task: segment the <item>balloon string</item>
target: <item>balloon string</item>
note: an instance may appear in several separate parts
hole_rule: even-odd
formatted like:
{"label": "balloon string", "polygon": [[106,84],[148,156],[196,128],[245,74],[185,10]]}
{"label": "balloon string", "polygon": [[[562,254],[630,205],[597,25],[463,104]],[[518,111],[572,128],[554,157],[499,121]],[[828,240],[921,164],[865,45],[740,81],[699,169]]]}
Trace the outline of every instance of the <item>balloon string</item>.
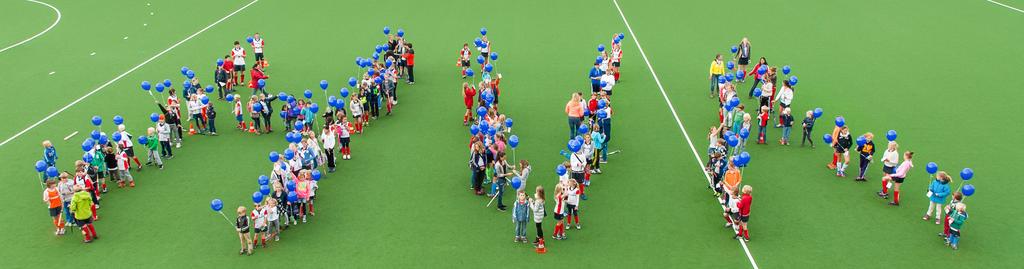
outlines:
{"label": "balloon string", "polygon": [[232,223],[230,219],[221,211],[216,211],[222,215],[226,221],[230,226],[234,227],[234,223]]}

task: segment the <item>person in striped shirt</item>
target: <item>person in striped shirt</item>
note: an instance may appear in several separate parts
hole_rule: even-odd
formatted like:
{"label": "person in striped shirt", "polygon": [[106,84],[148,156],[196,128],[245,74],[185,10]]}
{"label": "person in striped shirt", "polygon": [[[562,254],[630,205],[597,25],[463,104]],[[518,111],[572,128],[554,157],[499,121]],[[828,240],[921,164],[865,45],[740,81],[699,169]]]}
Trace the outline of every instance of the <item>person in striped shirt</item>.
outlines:
{"label": "person in striped shirt", "polygon": [[569,181],[560,181],[555,187],[555,193],[554,198],[555,206],[553,209],[554,218],[556,222],[552,237],[553,239],[558,240],[563,240],[567,238],[565,234],[565,224],[564,220],[565,214],[565,201],[566,197],[564,193],[564,184]]}

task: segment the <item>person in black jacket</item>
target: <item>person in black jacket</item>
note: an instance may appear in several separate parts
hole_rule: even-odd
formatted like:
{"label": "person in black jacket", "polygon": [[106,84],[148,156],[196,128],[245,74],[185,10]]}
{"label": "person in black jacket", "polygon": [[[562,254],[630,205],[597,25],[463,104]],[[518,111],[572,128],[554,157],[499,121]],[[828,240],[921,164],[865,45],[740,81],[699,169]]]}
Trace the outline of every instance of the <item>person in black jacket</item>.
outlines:
{"label": "person in black jacket", "polygon": [[485,177],[486,162],[483,144],[478,141],[473,144],[473,148],[469,162],[470,169],[471,169],[473,178],[472,185],[475,195],[483,195],[482,187],[482,183]]}
{"label": "person in black jacket", "polygon": [[852,145],[852,140],[847,126],[842,126],[834,146],[836,153],[840,154],[843,158],[843,162],[837,162],[836,168],[838,177],[845,177],[845,170],[848,166],[849,160],[849,150]]}
{"label": "person in black jacket", "polygon": [[207,110],[207,127],[209,134],[215,136],[217,135],[216,131],[215,122],[216,114],[217,114],[212,102],[211,101],[208,105]]}
{"label": "person in black jacket", "polygon": [[875,152],[875,147],[873,141],[873,133],[869,132],[863,135],[863,136],[866,141],[863,145],[859,145],[857,148],[860,158],[860,171],[859,176],[855,179],[858,181],[866,181],[865,174],[868,166],[872,160],[873,155]]}
{"label": "person in black jacket", "polygon": [[[158,106],[161,112],[165,118],[165,122],[170,125],[172,135],[171,142],[176,142],[176,147],[180,149],[183,135],[180,119],[177,112],[168,110],[165,106],[158,101],[154,101]],[[173,94],[174,93],[174,89],[171,89],[170,93]],[[178,136],[174,136],[175,133]]]}
{"label": "person in black jacket", "polygon": [[801,146],[804,146],[805,142],[810,143],[813,149],[814,147],[814,143],[812,138],[811,140],[811,133],[814,127],[815,119],[813,112],[809,110],[806,113],[805,118],[802,123],[803,130]]}
{"label": "person in black jacket", "polygon": [[262,112],[262,115],[265,127],[265,132],[268,133],[272,132],[271,123],[270,119],[273,114],[273,106],[272,102],[278,98],[278,96],[270,96],[269,98],[264,94],[259,94],[259,98],[262,103],[264,108]]}

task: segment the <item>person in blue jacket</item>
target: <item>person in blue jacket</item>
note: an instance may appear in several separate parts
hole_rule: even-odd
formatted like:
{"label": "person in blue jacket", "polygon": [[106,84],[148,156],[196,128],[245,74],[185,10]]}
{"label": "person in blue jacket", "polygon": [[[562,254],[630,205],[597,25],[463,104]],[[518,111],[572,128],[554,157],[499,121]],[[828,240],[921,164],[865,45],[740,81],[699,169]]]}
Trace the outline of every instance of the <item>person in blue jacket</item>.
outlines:
{"label": "person in blue jacket", "polygon": [[949,185],[951,178],[945,171],[941,171],[936,174],[935,179],[930,184],[928,190],[928,195],[930,202],[927,211],[922,220],[928,221],[934,208],[935,213],[935,222],[937,225],[942,223],[942,209],[948,196],[951,192]]}

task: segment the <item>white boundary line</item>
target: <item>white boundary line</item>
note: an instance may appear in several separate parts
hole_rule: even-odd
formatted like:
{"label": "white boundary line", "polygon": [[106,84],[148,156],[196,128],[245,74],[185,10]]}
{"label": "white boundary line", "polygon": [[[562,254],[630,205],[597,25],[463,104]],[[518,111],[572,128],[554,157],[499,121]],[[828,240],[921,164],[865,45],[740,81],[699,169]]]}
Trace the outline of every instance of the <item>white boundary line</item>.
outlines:
{"label": "white boundary line", "polygon": [[1024,13],[1024,10],[1019,9],[1002,3],[996,1],[990,0],[986,0],[989,2],[998,5],[1014,10],[1018,12]]}
{"label": "white boundary line", "polygon": [[260,0],[254,0],[240,8],[194,33],[191,35],[167,48],[114,78],[75,100],[21,131],[0,143],[0,146],[5,145],[20,136],[76,104],[95,93],[101,90],[120,79],[152,61],[187,41],[202,33],[245,9],[259,1]]}
{"label": "white boundary line", "polygon": [[[633,31],[621,8],[616,0],[612,0],[630,34],[653,77],[677,124],[688,144],[697,162],[699,168],[703,173],[709,184],[711,184],[711,178],[707,172],[703,169],[703,162],[679,117],[664,89],[658,77],[640,44],[636,34]],[[754,269],[759,269],[744,240],[737,240],[742,247],[747,257]]]}
{"label": "white boundary line", "polygon": [[48,27],[42,31],[24,40],[4,48],[0,49],[0,53],[1,53],[15,47],[28,42],[48,32],[58,24],[62,18],[62,14],[59,9],[47,3],[42,2],[34,0],[27,0],[27,1],[39,4],[44,5],[54,10],[57,16],[54,22]]}

